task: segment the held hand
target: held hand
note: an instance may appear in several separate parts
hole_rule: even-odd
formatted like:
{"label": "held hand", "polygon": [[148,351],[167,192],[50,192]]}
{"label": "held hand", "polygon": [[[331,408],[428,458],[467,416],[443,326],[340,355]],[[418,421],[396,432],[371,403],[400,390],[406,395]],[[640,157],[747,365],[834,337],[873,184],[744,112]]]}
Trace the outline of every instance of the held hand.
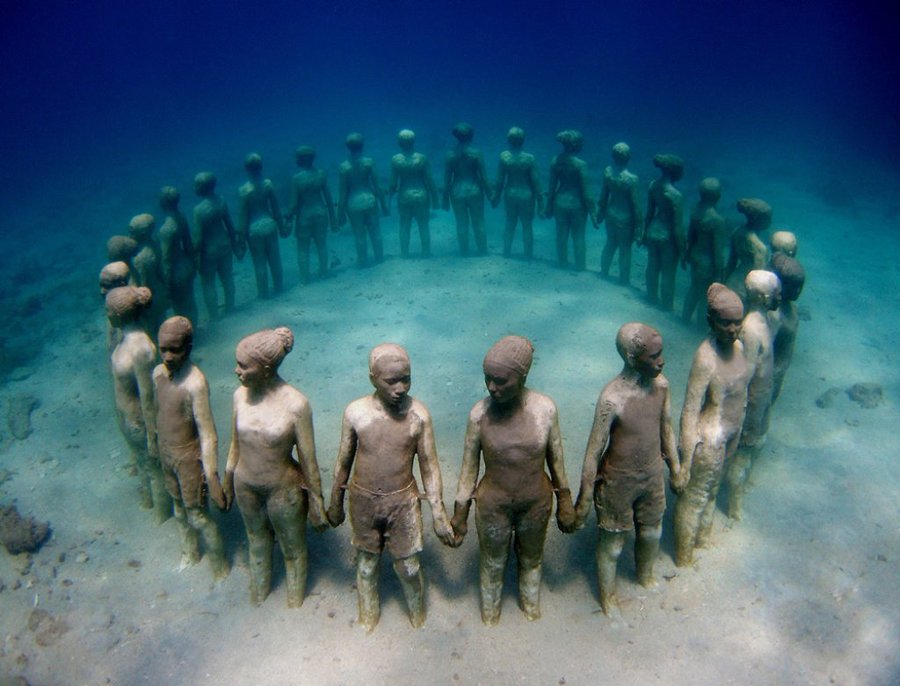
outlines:
{"label": "held hand", "polygon": [[455,534],[448,520],[445,512],[442,512],[434,517],[434,532],[442,543],[450,547],[457,547],[462,542]]}
{"label": "held hand", "polygon": [[207,479],[207,484],[209,495],[216,506],[220,511],[226,511],[228,507],[228,503],[226,496],[219,478],[218,473],[213,473],[209,479]]}
{"label": "held hand", "polygon": [[318,533],[325,531],[329,527],[329,523],[325,509],[323,498],[320,494],[309,493],[310,510],[309,515],[310,522],[314,530]]}
{"label": "held hand", "polygon": [[225,501],[225,510],[228,511],[230,510],[234,501],[234,476],[232,471],[226,471],[223,484],[223,490]]}
{"label": "held hand", "polygon": [[575,509],[573,505],[571,493],[570,489],[560,489],[557,493],[557,520],[558,528],[564,533],[572,533],[576,527],[576,518]]}
{"label": "held hand", "polygon": [[453,516],[451,520],[451,525],[460,543],[460,545],[467,532],[467,521],[470,507],[468,503],[462,506],[458,503],[455,503]]}
{"label": "held hand", "polygon": [[344,498],[335,496],[332,500],[326,514],[327,521],[331,526],[336,528],[342,524],[345,518],[343,499]]}

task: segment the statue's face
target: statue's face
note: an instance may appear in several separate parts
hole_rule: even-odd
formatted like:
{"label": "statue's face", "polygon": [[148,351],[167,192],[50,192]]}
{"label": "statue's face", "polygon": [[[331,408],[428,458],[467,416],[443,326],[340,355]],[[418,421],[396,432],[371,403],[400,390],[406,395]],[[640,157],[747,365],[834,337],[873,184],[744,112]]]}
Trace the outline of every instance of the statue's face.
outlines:
{"label": "statue's face", "polygon": [[186,341],[185,336],[164,332],[159,334],[159,351],[164,365],[170,376],[176,374],[182,367],[188,358],[192,347]]}
{"label": "statue's face", "polygon": [[663,355],[663,346],[661,338],[654,336],[648,343],[643,351],[633,359],[633,367],[643,379],[649,379],[656,378],[663,370],[665,363]]}
{"label": "statue's face", "polygon": [[236,365],[235,372],[241,384],[251,390],[263,388],[271,376],[269,367],[239,351],[236,355]]}
{"label": "statue's face", "polygon": [[523,376],[503,366],[487,362],[484,366],[485,385],[493,402],[501,404],[509,403],[520,396],[525,381]]}
{"label": "statue's face", "polygon": [[721,344],[727,346],[734,344],[740,334],[742,323],[742,316],[737,311],[727,312],[712,312],[707,316],[711,331],[716,340]]}
{"label": "statue's face", "polygon": [[403,405],[408,395],[411,385],[411,372],[409,362],[399,359],[385,359],[378,361],[375,368],[370,375],[370,379],[375,389],[375,393],[382,402],[389,406],[398,408]]}

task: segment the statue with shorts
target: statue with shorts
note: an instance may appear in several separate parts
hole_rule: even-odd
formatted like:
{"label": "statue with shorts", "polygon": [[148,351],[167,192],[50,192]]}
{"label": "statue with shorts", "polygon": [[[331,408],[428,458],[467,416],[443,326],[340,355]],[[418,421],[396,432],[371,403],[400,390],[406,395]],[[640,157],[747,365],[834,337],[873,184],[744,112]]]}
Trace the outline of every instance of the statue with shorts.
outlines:
{"label": "statue with shorts", "polygon": [[236,374],[242,385],[234,392],[232,430],[223,488],[228,509],[236,501],[240,510],[248,538],[251,604],[261,604],[270,592],[274,543],[278,541],[285,564],[288,608],[300,607],[305,597],[308,566],[306,531],[307,514],[314,529],[321,531],[327,528],[319,468],[316,459],[311,406],[305,395],[284,381],[278,373],[279,366],[293,347],[293,334],[287,327],[259,331],[241,339],[236,348]]}
{"label": "statue with shorts", "polygon": [[256,153],[251,153],[245,158],[244,166],[249,180],[239,187],[238,233],[241,240],[246,240],[252,259],[256,281],[258,298],[269,298],[269,274],[271,274],[272,290],[277,294],[283,290],[283,272],[279,247],[279,236],[286,236],[286,226],[280,210],[272,180],[262,177],[262,157]]}
{"label": "statue with shorts", "polygon": [[207,512],[207,495],[221,511],[227,507],[217,470],[218,439],[210,405],[209,389],[205,374],[189,360],[193,341],[193,326],[183,315],[168,318],[161,326],[158,335],[159,350],[162,361],[153,371],[153,383],[156,401],[156,421],[160,459],[166,488],[173,501],[175,518],[180,533],[182,550],[181,565],[182,569],[200,561],[200,538],[202,538],[215,580],[220,580],[228,574],[229,567],[225,557],[224,544],[217,525]]}
{"label": "statue with shorts", "polygon": [[717,281],[707,289],[707,319],[710,329],[710,336],[700,344],[693,357],[683,404],[680,423],[679,454],[682,468],[672,477],[672,485],[678,496],[675,509],[675,562],[680,568],[692,564],[695,549],[709,545],[717,496],[726,462],[732,458],[737,447],[744,418],[750,374],[739,337],[744,315],[743,305],[738,295]]}
{"label": "statue with shorts", "polygon": [[[557,407],[551,398],[526,387],[525,383],[533,358],[533,345],[522,336],[506,336],[496,343],[484,357],[483,368],[488,397],[477,402],[469,414],[461,469],[452,522],[458,545],[467,532],[467,520],[472,501],[476,503],[475,519],[480,549],[480,592],[482,621],[487,625],[496,625],[500,620],[503,580],[511,545],[515,548],[518,569],[519,605],[528,620],[540,619],[540,598],[543,552],[548,523],[556,494],[558,528],[567,534],[575,530],[575,513],[566,473]],[[478,477],[483,457],[484,475],[479,483]]]}
{"label": "statue with shorts", "polygon": [[583,525],[592,501],[596,509],[598,526],[596,557],[601,608],[607,616],[619,615],[616,585],[616,566],[629,532],[635,532],[635,555],[638,583],[651,589],[657,585],[653,570],[659,551],[663,516],[666,508],[665,463],[673,480],[678,475],[680,468],[675,434],[671,424],[669,382],[661,373],[664,366],[663,341],[658,331],[642,323],[632,322],[621,326],[616,338],[616,347],[624,362],[624,368],[602,391],[597,402],[594,420],[585,454],[580,491],[575,507],[577,526]]}
{"label": "statue with shorts", "polygon": [[459,123],[453,127],[452,134],[457,141],[455,149],[448,154],[446,158],[442,209],[447,210],[452,206],[455,218],[457,235],[461,253],[464,257],[469,254],[469,226],[471,226],[478,254],[483,255],[487,253],[487,243],[484,216],[484,200],[491,195],[481,152],[472,145],[474,130],[469,123]]}
{"label": "statue with shorts", "polygon": [[217,277],[221,283],[224,293],[224,312],[232,312],[235,304],[235,291],[232,254],[241,260],[246,250],[246,242],[238,237],[225,200],[215,192],[217,180],[212,172],[201,172],[194,177],[194,191],[201,200],[193,208],[194,244],[197,250],[203,300],[210,320],[219,319],[218,299],[216,285]]}
{"label": "statue with shorts", "polygon": [[152,294],[147,287],[124,286],[110,290],[105,297],[106,312],[110,325],[119,331],[116,344],[111,353],[110,364],[114,385],[116,420],[127,445],[140,481],[141,507],[153,510],[158,524],[165,521],[172,515],[172,502],[166,491],[160,466],[157,438],[156,415],[152,374],[156,356],[156,348],[142,326],[141,315],[151,304]]}
{"label": "statue with shorts", "polygon": [[426,407],[409,395],[411,376],[410,362],[407,352],[397,344],[380,344],[369,355],[369,378],[376,391],[350,403],[345,409],[327,520],[337,528],[344,520],[344,490],[348,490],[353,545],[357,551],[358,622],[368,633],[374,629],[380,619],[380,603],[378,591],[379,564],[384,549],[389,552],[407,604],[410,623],[417,628],[424,624],[426,617],[424,580],[419,558],[424,546],[419,487],[413,475],[413,461],[417,457],[426,497],[430,503],[435,533],[444,544],[453,545],[455,540],[443,503],[441,476],[431,417]]}
{"label": "statue with shorts", "polygon": [[292,182],[290,206],[288,217],[293,219],[297,246],[297,258],[301,284],[307,284],[310,280],[310,249],[311,243],[315,244],[317,257],[318,275],[321,280],[327,277],[329,268],[327,242],[328,229],[337,230],[334,202],[328,185],[326,172],[314,166],[316,152],[311,146],[303,145],[296,149],[296,163],[299,170],[293,177]]}
{"label": "statue with shorts", "polygon": [[512,127],[506,135],[510,147],[500,155],[496,181],[491,198],[491,206],[497,207],[502,196],[504,200],[505,216],[505,225],[503,239],[503,257],[510,257],[517,223],[521,222],[525,260],[533,259],[533,222],[536,208],[539,215],[543,214],[544,199],[534,155],[523,150],[525,132],[519,127]]}
{"label": "statue with shorts", "polygon": [[752,270],[746,277],[745,285],[748,310],[743,322],[740,336],[750,376],[748,388],[746,413],[737,450],[728,466],[727,479],[729,489],[728,516],[739,521],[742,516],[742,502],[752,468],[762,449],[767,434],[774,387],[774,349],[775,323],[769,315],[780,306],[781,285],[775,273],[764,270]]}
{"label": "statue with shorts", "polygon": [[686,322],[690,322],[709,285],[724,278],[724,259],[727,231],[725,220],[716,208],[721,195],[721,185],[718,179],[709,177],[702,180],[699,186],[700,201],[694,206],[690,217],[685,248],[682,258],[682,268],[690,264],[691,282],[683,303],[682,319]]}
{"label": "statue with shorts", "polygon": [[625,142],[619,142],[612,147],[612,165],[605,167],[596,217],[596,225],[605,222],[607,238],[601,257],[601,276],[608,277],[615,253],[619,252],[619,282],[623,285],[630,285],[632,245],[641,226],[641,210],[638,197],[639,177],[627,169],[631,157],[630,148]]}
{"label": "statue with shorts", "polygon": [[429,218],[429,209],[438,207],[438,193],[431,174],[429,161],[425,155],[415,151],[415,133],[407,128],[398,133],[398,142],[401,152],[393,156],[391,162],[391,173],[388,190],[388,207],[392,196],[397,195],[397,201],[400,225],[399,229],[401,256],[408,259],[412,220],[416,220],[420,237],[422,256],[427,257],[431,256]]}
{"label": "statue with shorts", "polygon": [[573,245],[575,268],[578,272],[586,269],[586,250],[585,233],[587,218],[593,215],[594,207],[588,189],[587,164],[577,156],[583,146],[583,136],[578,130],[564,130],[557,134],[556,139],[563,147],[563,152],[551,160],[545,218],[555,217],[556,226],[556,250],[559,267],[568,267],[568,245],[570,237]]}
{"label": "statue with shorts", "polygon": [[646,216],[637,243],[646,247],[648,255],[646,274],[646,287],[649,301],[667,311],[673,310],[675,279],[679,258],[683,254],[685,239],[682,221],[682,194],[674,185],[683,176],[683,160],[674,154],[657,154],[652,162],[660,171],[660,176],[650,183]]}
{"label": "statue with shorts", "polygon": [[339,172],[339,192],[337,226],[343,226],[349,220],[353,233],[357,256],[357,267],[365,267],[368,263],[368,243],[371,242],[374,260],[378,264],[383,260],[383,245],[379,217],[379,208],[382,215],[387,216],[388,210],[384,193],[379,183],[372,158],[363,156],[364,137],[359,133],[351,133],[346,138],[345,144],[349,152],[349,158],[341,164]]}

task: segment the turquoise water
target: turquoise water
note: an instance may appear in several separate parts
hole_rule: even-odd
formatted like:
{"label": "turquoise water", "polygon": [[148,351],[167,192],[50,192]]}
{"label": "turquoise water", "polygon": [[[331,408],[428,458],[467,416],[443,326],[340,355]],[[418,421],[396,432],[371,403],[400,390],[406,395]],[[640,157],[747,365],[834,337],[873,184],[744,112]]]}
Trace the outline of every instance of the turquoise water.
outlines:
{"label": "turquoise water", "polygon": [[[724,6],[709,2],[534,6],[497,3],[393,3],[388,7],[314,1],[297,8],[279,5],[93,3],[89,12],[60,3],[4,8],[0,29],[2,253],[0,257],[0,400],[28,392],[41,399],[28,440],[0,442],[1,495],[54,526],[54,537],[30,564],[3,554],[0,576],[3,635],[0,676],[24,675],[33,683],[193,683],[211,675],[222,683],[421,683],[582,683],[607,678],[648,681],[662,674],[675,683],[892,683],[899,621],[891,592],[897,577],[897,448],[892,419],[900,393],[898,354],[898,125],[887,86],[898,78],[890,14],[855,3]],[[492,634],[478,621],[474,535],[459,552],[441,548],[429,533],[424,563],[430,583],[430,621],[421,633],[407,629],[399,588],[385,565],[383,625],[367,640],[354,625],[353,563],[347,528],[311,539],[310,597],[299,612],[284,609],[282,576],[262,609],[247,607],[244,531],[237,512],[219,516],[234,569],[222,587],[210,590],[205,566],[178,573],[178,533],[138,510],[112,414],[96,280],[108,235],[125,232],[133,214],[156,211],[158,188],[169,183],[182,190],[182,210],[190,211],[193,174],[212,169],[234,213],[246,153],[259,152],[285,206],[296,146],[314,145],[334,191],[346,133],[360,130],[384,184],[399,129],[412,128],[440,186],[453,124],[471,121],[492,181],[509,126],[523,126],[545,186],[557,130],[579,128],[594,195],[612,143],[628,140],[644,194],[656,152],[677,152],[687,163],[680,187],[690,207],[700,179],[713,174],[723,181],[722,213],[737,223],[736,199],[761,196],[774,207],[774,226],[797,232],[808,277],[798,347],[744,522],[732,528],[720,516],[714,550],[704,552],[699,567],[673,576],[660,597],[641,594],[627,552],[619,566],[626,624],[615,628],[597,616],[592,531],[548,534],[543,620],[527,625],[516,608],[514,574],[508,575],[503,620]],[[510,331],[530,336],[538,351],[529,384],[555,398],[560,408],[570,482],[576,483],[597,393],[620,368],[612,337],[622,321],[640,319],[663,331],[676,425],[691,356],[704,330],[647,306],[639,288],[625,289],[597,279],[604,232],[589,228],[587,273],[556,269],[552,221],[535,222],[535,264],[500,258],[503,210],[487,210],[488,258],[459,259],[451,213],[432,213],[433,261],[400,261],[396,211],[382,222],[386,262],[358,272],[348,228],[328,236],[338,266],[330,280],[299,287],[292,239],[281,243],[288,292],[270,303],[257,303],[249,258],[237,265],[238,313],[200,332],[195,358],[209,376],[223,464],[227,447],[234,344],[252,329],[288,323],[299,341],[283,372],[314,404],[320,467],[328,490],[343,405],[368,391],[364,355],[377,342],[392,338],[410,348],[416,394],[434,416],[448,504],[455,491],[466,413],[483,392],[480,361],[491,342]],[[886,401],[874,410],[862,410],[841,393],[827,411],[814,405],[821,393],[863,380],[881,383]],[[37,640],[48,624],[27,628],[36,607],[65,623],[69,630]],[[670,510],[657,573],[673,574]],[[631,283],[641,286],[646,255],[637,249]],[[678,272],[676,312],[686,287],[686,275]]]}

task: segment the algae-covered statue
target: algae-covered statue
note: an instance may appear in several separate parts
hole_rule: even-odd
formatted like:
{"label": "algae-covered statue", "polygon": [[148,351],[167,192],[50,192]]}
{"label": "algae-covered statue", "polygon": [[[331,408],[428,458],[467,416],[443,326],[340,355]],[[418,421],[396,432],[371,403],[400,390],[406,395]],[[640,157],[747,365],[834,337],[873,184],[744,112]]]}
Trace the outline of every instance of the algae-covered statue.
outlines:
{"label": "algae-covered statue", "polygon": [[138,252],[139,247],[137,242],[129,236],[119,235],[113,235],[108,240],[106,245],[107,249],[107,255],[109,262],[116,262],[121,261],[127,263],[131,268],[133,256]]}
{"label": "algae-covered statue", "polygon": [[353,132],[346,137],[345,143],[350,157],[340,165],[339,175],[338,226],[343,226],[349,218],[354,237],[358,267],[365,267],[368,263],[368,242],[371,242],[374,260],[377,264],[383,260],[383,244],[379,218],[379,208],[381,214],[387,216],[388,212],[385,195],[379,183],[372,158],[363,156],[364,139],[362,134]]}
{"label": "algae-covered statue", "polygon": [[727,242],[727,229],[725,221],[721,214],[717,211],[716,206],[721,196],[721,185],[718,179],[711,177],[703,179],[699,186],[700,201],[694,206],[690,217],[685,248],[682,258],[682,266],[690,265],[691,273],[691,282],[684,301],[682,315],[684,321],[689,322],[711,283],[723,280],[725,247]]}
{"label": "algae-covered statue", "polygon": [[120,338],[112,351],[110,359],[113,378],[116,415],[117,423],[131,454],[140,482],[141,506],[154,511],[157,522],[162,523],[172,515],[172,503],[166,491],[159,459],[152,374],[156,355],[154,344],[141,325],[141,315],[151,304],[152,294],[147,287],[124,286],[110,290],[105,299],[106,313],[111,326],[120,330]]}
{"label": "algae-covered statue", "polygon": [[254,269],[258,297],[264,299],[270,297],[269,276],[271,273],[272,291],[277,294],[283,290],[283,273],[279,245],[279,236],[286,236],[286,226],[279,207],[273,183],[262,175],[262,157],[256,153],[251,153],[245,158],[244,165],[248,179],[238,190],[239,201],[237,230],[241,240],[245,240],[249,249]]}
{"label": "algae-covered statue", "polygon": [[580,491],[575,507],[578,527],[583,525],[592,502],[596,506],[598,524],[596,557],[601,609],[609,616],[619,615],[616,587],[616,569],[628,532],[635,530],[635,554],[638,582],[645,587],[657,586],[653,570],[659,551],[663,515],[666,507],[664,463],[668,463],[671,478],[676,479],[680,469],[675,433],[671,425],[669,382],[661,373],[664,365],[662,338],[656,330],[644,324],[633,322],[621,326],[616,338],[616,347],[624,362],[624,368],[602,391],[596,405],[594,421],[585,454]]}
{"label": "algae-covered statue", "polygon": [[408,394],[411,381],[410,361],[406,351],[396,344],[380,344],[369,355],[369,377],[375,392],[350,403],[344,411],[340,445],[335,465],[332,491],[328,511],[328,520],[335,528],[344,521],[344,489],[348,490],[353,545],[357,551],[358,622],[367,632],[372,631],[380,619],[380,603],[378,591],[379,564],[384,549],[389,552],[406,601],[412,627],[422,627],[426,618],[424,578],[419,557],[424,545],[419,489],[413,473],[413,461],[417,457],[425,493],[430,504],[435,533],[444,544],[453,545],[455,540],[442,498],[442,482],[431,417],[426,407]]}
{"label": "algae-covered statue", "polygon": [[500,154],[496,183],[490,200],[493,207],[497,206],[503,196],[506,217],[503,239],[503,254],[505,258],[511,255],[513,241],[517,224],[521,222],[525,260],[531,260],[533,256],[533,222],[536,208],[539,215],[543,214],[544,199],[537,171],[534,155],[523,150],[525,132],[519,127],[511,127],[506,135],[510,148]]}
{"label": "algae-covered statue", "polygon": [[155,219],[151,214],[143,213],[133,217],[129,224],[129,234],[137,243],[138,248],[131,262],[131,272],[134,285],[149,288],[153,296],[152,301],[144,315],[147,333],[153,339],[169,305],[169,293],[164,274],[160,247],[154,235],[155,227]]}
{"label": "algae-covered statue", "polygon": [[165,219],[159,230],[159,239],[161,250],[161,262],[169,296],[174,314],[186,317],[192,321],[197,321],[197,309],[194,293],[194,281],[196,274],[196,260],[195,251],[188,221],[179,208],[180,192],[172,186],[164,186],[160,192],[159,201],[160,207],[165,215]]}
{"label": "algae-covered statue", "polygon": [[315,530],[327,529],[319,469],[316,459],[311,407],[306,397],[279,377],[278,368],[293,346],[293,334],[287,327],[259,331],[243,338],[236,347],[236,373],[242,385],[234,392],[232,431],[224,481],[224,489],[227,506],[237,501],[247,532],[250,576],[250,602],[261,604],[268,594],[271,584],[274,541],[278,540],[285,563],[288,608],[299,607],[304,600],[308,565],[306,534],[307,514]]}
{"label": "algae-covered statue", "polygon": [[740,337],[750,376],[747,394],[747,407],[738,447],[728,467],[726,479],[729,487],[728,514],[732,519],[741,520],[743,498],[751,470],[764,444],[769,425],[769,418],[774,386],[774,324],[768,314],[779,307],[781,292],[781,285],[775,273],[765,270],[751,270],[745,279],[746,297],[748,308],[742,324]]}
{"label": "algae-covered statue", "polygon": [[771,235],[770,242],[771,256],[782,253],[791,258],[796,258],[798,243],[796,236],[793,232],[785,230],[777,230]]}
{"label": "algae-covered statue", "polygon": [[[130,285],[130,268],[127,262],[121,261],[115,261],[107,264],[102,269],[99,276],[99,285],[101,298],[105,301],[106,296],[112,289]],[[115,327],[107,319],[106,344],[107,354],[110,354],[121,339],[121,330]]]}
{"label": "algae-covered statue", "polygon": [[109,291],[115,288],[130,285],[131,272],[128,263],[123,261],[115,261],[107,264],[102,268],[98,278],[101,297],[105,298]]}
{"label": "algae-covered statue", "polygon": [[174,316],[162,323],[158,335],[159,352],[163,362],[153,370],[159,454],[166,488],[173,501],[175,518],[180,533],[182,553],[181,568],[200,562],[200,540],[201,536],[215,580],[224,578],[229,572],[222,538],[217,525],[207,511],[207,494],[221,511],[227,507],[217,470],[218,439],[210,405],[209,388],[205,375],[190,359],[193,341],[193,326],[184,316]]}
{"label": "algae-covered statue", "polygon": [[588,191],[587,164],[576,155],[581,151],[584,136],[577,130],[564,130],[557,134],[556,139],[563,147],[563,152],[556,156],[551,161],[545,217],[554,217],[556,224],[556,252],[559,266],[564,267],[568,266],[568,244],[571,237],[573,245],[575,269],[582,272],[586,267],[586,252],[585,233],[587,218],[593,214],[593,203]]}
{"label": "algae-covered statue", "polygon": [[[507,336],[499,341],[488,351],[483,364],[484,377],[489,396],[475,404],[469,415],[452,525],[459,544],[467,531],[467,520],[472,501],[476,503],[475,521],[479,540],[481,617],[485,624],[494,626],[500,619],[503,581],[511,544],[517,556],[520,607],[529,621],[540,618],[540,592],[544,543],[555,491],[557,503],[557,524],[566,534],[575,530],[575,514],[566,473],[557,407],[552,399],[525,386],[533,357],[532,343],[521,336]],[[484,477],[477,483],[482,457],[484,462]]]}
{"label": "algae-covered statue", "polygon": [[457,141],[455,148],[446,157],[442,209],[449,210],[452,203],[461,255],[469,255],[469,226],[471,226],[478,254],[487,254],[487,244],[484,217],[484,205],[485,197],[490,195],[490,188],[487,179],[482,155],[480,151],[472,146],[474,135],[474,128],[469,123],[459,123],[452,128],[452,134]]}
{"label": "algae-covered statue", "polygon": [[805,270],[798,261],[784,253],[777,252],[773,255],[771,267],[781,282],[781,304],[775,314],[777,321],[775,338],[773,342],[774,358],[773,387],[772,404],[776,401],[780,395],[787,370],[791,363],[799,324],[799,314],[796,302],[800,295],[805,283]]}
{"label": "algae-covered statue", "polygon": [[601,275],[607,278],[616,252],[619,252],[619,282],[624,285],[629,285],[633,244],[642,222],[638,193],[639,180],[637,175],[629,171],[627,167],[631,157],[630,148],[625,142],[619,142],[612,147],[612,165],[605,167],[596,218],[597,226],[605,221],[607,238],[601,257]]}
{"label": "algae-covered statue", "polygon": [[737,447],[744,418],[748,383],[750,374],[739,337],[744,315],[743,305],[738,295],[717,281],[707,289],[707,319],[710,329],[710,336],[701,343],[694,355],[687,385],[680,421],[679,449],[681,465],[679,473],[673,477],[673,488],[678,494],[675,510],[675,563],[680,567],[691,565],[695,548],[709,545],[716,502],[725,464],[733,455]]}
{"label": "algae-covered statue", "polygon": [[303,145],[297,148],[295,155],[296,163],[299,170],[292,178],[291,197],[288,216],[294,220],[298,265],[301,283],[308,284],[310,279],[310,244],[315,243],[319,278],[326,278],[329,269],[327,243],[328,228],[337,229],[337,223],[333,199],[328,185],[326,172],[314,166],[316,152],[311,146]]}
{"label": "algae-covered statue", "polygon": [[768,262],[768,249],[759,234],[769,229],[772,221],[772,208],[767,202],[756,198],[743,198],[737,201],[737,209],[746,219],[745,224],[733,231],[730,242],[730,252],[725,271],[727,286],[744,298],[746,294],[745,281],[747,274],[752,270],[764,270]]}
{"label": "algae-covered statue", "polygon": [[395,194],[399,197],[397,201],[400,224],[399,229],[401,257],[408,258],[412,220],[416,220],[420,237],[422,257],[430,257],[431,249],[429,221],[429,209],[438,207],[438,193],[431,174],[429,161],[425,155],[415,151],[415,133],[407,128],[398,133],[398,142],[401,152],[392,156],[388,196],[388,205]]}
{"label": "algae-covered statue", "polygon": [[680,256],[683,252],[685,240],[682,218],[682,194],[674,185],[683,176],[683,160],[674,154],[657,154],[652,162],[660,171],[660,176],[649,184],[647,211],[638,243],[646,247],[648,255],[646,274],[646,287],[649,301],[668,311],[673,309],[676,270]]}
{"label": "algae-covered statue", "polygon": [[198,263],[203,298],[209,320],[219,319],[216,279],[220,280],[224,293],[224,309],[226,313],[233,310],[235,302],[235,291],[232,254],[241,260],[247,248],[244,239],[239,239],[225,200],[215,192],[217,180],[212,172],[201,172],[194,177],[194,191],[201,200],[193,207],[194,242],[198,255]]}

